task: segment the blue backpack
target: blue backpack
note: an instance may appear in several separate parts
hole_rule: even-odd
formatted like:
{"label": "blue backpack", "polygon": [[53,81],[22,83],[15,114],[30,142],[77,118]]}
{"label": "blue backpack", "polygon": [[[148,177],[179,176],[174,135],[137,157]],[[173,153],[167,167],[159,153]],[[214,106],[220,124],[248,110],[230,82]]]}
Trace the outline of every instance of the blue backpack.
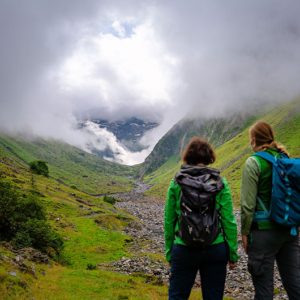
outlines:
{"label": "blue backpack", "polygon": [[258,156],[273,164],[272,179],[272,193],[270,210],[268,211],[259,197],[257,195],[257,198],[264,211],[259,211],[255,213],[254,221],[262,221],[270,219],[280,225],[287,227],[291,227],[291,235],[297,235],[297,231],[296,227],[300,226],[300,158],[289,159],[285,154],[279,154],[274,157],[271,154],[261,151],[254,154],[254,156]]}

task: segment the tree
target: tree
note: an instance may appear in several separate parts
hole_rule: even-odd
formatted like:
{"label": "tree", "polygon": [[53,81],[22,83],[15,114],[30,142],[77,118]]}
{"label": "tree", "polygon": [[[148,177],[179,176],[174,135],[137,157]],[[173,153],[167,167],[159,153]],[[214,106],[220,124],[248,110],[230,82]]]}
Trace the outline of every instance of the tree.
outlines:
{"label": "tree", "polygon": [[29,163],[30,169],[33,173],[40,175],[43,175],[48,178],[49,176],[49,170],[47,165],[45,161],[39,160],[37,161],[33,161]]}
{"label": "tree", "polygon": [[107,194],[105,193],[103,198],[104,202],[110,203],[110,204],[114,205],[116,203],[116,199],[113,197],[107,196]]}

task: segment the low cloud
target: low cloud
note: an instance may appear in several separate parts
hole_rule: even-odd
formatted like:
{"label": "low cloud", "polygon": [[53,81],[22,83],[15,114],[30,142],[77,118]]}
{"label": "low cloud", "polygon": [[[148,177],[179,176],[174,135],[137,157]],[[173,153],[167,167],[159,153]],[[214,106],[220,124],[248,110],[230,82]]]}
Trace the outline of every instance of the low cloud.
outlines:
{"label": "low cloud", "polygon": [[190,111],[199,116],[211,116],[224,115],[231,111],[245,111],[263,102],[271,103],[288,100],[300,94],[299,80],[300,76],[300,34],[300,1],[259,0],[247,1],[233,0],[225,2],[219,0],[212,2],[175,0],[170,3],[166,1],[109,0],[79,2],[68,0],[61,2],[29,0],[25,4],[17,0],[8,1],[0,0],[1,5],[0,18],[0,104],[0,129],[8,131],[26,131],[34,134],[62,139],[71,144],[84,148],[91,140],[90,133],[77,129],[77,121],[89,117],[107,119],[111,121],[133,117],[161,123],[160,127],[146,134],[143,140],[149,147],[147,151],[133,154],[121,148],[117,141],[106,132],[99,133],[98,142],[92,140],[100,149],[105,140],[114,144],[119,154],[119,160],[130,164],[142,161],[148,152],[167,130]]}
{"label": "low cloud", "polygon": [[107,148],[113,155],[113,157],[109,156],[104,157],[105,159],[113,161],[119,163],[129,165],[134,165],[142,162],[147,155],[149,154],[151,149],[146,149],[139,152],[131,152],[123,145],[121,143],[112,132],[110,132],[105,128],[101,128],[96,124],[90,121],[87,121],[83,130],[89,137],[88,142],[84,146],[84,150],[88,152],[93,152],[94,150],[105,151]]}

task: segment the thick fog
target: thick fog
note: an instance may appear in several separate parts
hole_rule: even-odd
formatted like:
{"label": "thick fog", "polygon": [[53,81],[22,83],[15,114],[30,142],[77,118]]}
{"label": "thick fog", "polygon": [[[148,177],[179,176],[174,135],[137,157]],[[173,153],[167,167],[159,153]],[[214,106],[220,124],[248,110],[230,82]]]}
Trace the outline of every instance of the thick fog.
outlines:
{"label": "thick fog", "polygon": [[[259,0],[199,1],[114,0],[58,1],[45,0],[11,1],[0,0],[0,127],[2,131],[15,132],[26,132],[35,135],[58,138],[86,150],[91,143],[101,149],[107,145],[115,148],[123,163],[131,164],[142,162],[159,138],[191,110],[197,116],[218,116],[237,110],[243,112],[262,102],[272,102],[289,100],[300,94],[300,32],[300,1]],[[88,126],[94,135],[87,130],[77,130],[78,119],[101,118],[111,121],[134,117],[161,123],[159,127],[146,135],[142,142],[150,146],[141,153],[134,154],[125,149],[107,132],[93,128],[92,123]]]}

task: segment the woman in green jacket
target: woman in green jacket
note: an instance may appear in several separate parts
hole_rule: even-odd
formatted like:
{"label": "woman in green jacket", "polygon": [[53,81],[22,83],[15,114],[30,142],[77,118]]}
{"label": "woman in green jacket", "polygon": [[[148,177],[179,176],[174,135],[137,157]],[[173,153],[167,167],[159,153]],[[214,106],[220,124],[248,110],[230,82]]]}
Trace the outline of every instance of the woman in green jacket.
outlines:
{"label": "woman in green jacket", "polygon": [[[228,262],[231,269],[235,267],[238,260],[237,249],[237,229],[236,220],[233,212],[232,201],[229,187],[225,178],[220,177],[220,171],[206,166],[215,161],[216,156],[212,147],[205,138],[194,137],[190,142],[183,154],[183,160],[186,164],[182,165],[180,171],[171,182],[168,190],[165,207],[165,241],[166,257],[171,266],[171,271],[169,293],[169,299],[188,299],[198,270],[200,271],[203,299],[208,300],[221,300],[223,297],[226,274],[226,266]],[[219,212],[219,216],[221,220],[217,226],[216,233],[213,237],[212,242],[204,247],[196,247],[183,241],[184,232],[182,228],[184,221],[181,215],[182,208],[181,204],[185,206],[187,210],[193,211],[180,199],[190,191],[186,188],[190,184],[192,187],[188,196],[193,199],[195,191],[199,191],[197,197],[194,201],[203,201],[211,199],[213,208]],[[197,231],[197,228],[188,227],[190,232]],[[203,209],[202,212],[202,217],[208,217]],[[208,238],[210,234],[210,230],[207,226]]]}
{"label": "woman in green jacket", "polygon": [[[268,211],[271,203],[272,185],[272,164],[260,157],[256,156],[252,156],[247,159],[243,170],[241,190],[241,229],[243,242],[245,251],[248,255],[248,269],[252,276],[253,283],[255,288],[255,299],[262,300],[272,300],[274,290],[273,283],[274,261],[276,260],[283,284],[288,294],[289,299],[300,300],[300,283],[299,260],[299,237],[290,235],[290,228],[281,227],[269,220],[259,221],[255,217],[255,213],[263,210],[263,208],[257,200],[258,196]],[[282,153],[288,155],[284,146],[278,146],[275,141],[274,132],[271,126],[267,122],[260,121],[253,126],[250,130],[250,142],[253,152],[264,151],[273,156],[279,155]]]}

